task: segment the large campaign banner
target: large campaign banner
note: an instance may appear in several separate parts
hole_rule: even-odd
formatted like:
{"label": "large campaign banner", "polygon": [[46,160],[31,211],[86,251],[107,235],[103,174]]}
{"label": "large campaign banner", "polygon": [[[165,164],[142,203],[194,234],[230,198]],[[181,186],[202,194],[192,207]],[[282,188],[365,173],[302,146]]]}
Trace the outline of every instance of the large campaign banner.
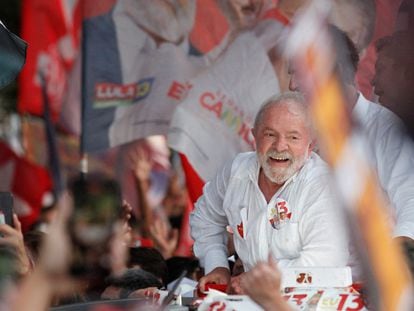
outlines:
{"label": "large campaign banner", "polygon": [[84,72],[82,145],[85,151],[95,151],[105,149],[152,135],[167,134],[171,116],[182,95],[186,81],[207,64],[204,58],[190,55],[190,46],[188,38],[194,24],[196,1],[182,1],[176,4],[174,14],[168,7],[168,3],[160,1],[142,1],[125,0],[121,1],[113,1],[108,10],[99,15],[91,15],[85,11],[83,50],[83,68]]}
{"label": "large campaign banner", "polygon": [[[174,3],[167,1],[144,1],[124,0],[111,2],[106,11],[102,11],[98,14],[89,14],[88,7],[84,13],[83,36],[83,130],[83,146],[85,151],[94,151],[108,148],[152,135],[167,134],[171,117],[177,105],[183,98],[191,83],[191,79],[209,68],[210,64],[221,57],[222,52],[226,49],[230,42],[228,34],[229,23],[226,14],[218,8],[217,1],[182,1]],[[224,25],[225,31],[212,25],[209,17],[220,25]],[[207,45],[201,38],[206,38]]]}
{"label": "large campaign banner", "polygon": [[[254,117],[260,105],[269,97],[279,92],[279,85],[274,65],[268,52],[275,47],[285,26],[274,18],[258,18],[258,23],[235,32],[229,18],[229,8],[218,7],[217,1],[181,1],[173,4],[174,11],[168,1],[142,1],[130,0],[112,1],[105,11],[95,14],[85,13],[83,32],[83,111],[82,144],[84,151],[90,152],[102,150],[153,135],[169,135],[169,145],[186,156],[203,180],[209,179],[223,163],[239,152],[254,149],[254,143],[250,132]],[[228,32],[214,26],[206,16],[228,28]],[[195,30],[199,30],[199,36],[195,35]],[[207,44],[200,38],[206,38]]]}
{"label": "large campaign banner", "polygon": [[280,92],[279,85],[275,70],[267,52],[266,45],[270,37],[276,42],[283,29],[283,25],[275,21],[268,21],[270,27],[260,28],[258,32],[250,31],[239,34],[217,61],[207,70],[190,80],[187,97],[178,106],[172,118],[168,140],[170,146],[186,155],[189,161],[202,179],[206,181],[213,178],[219,168],[227,161],[233,158],[237,153],[254,149],[254,139],[251,132],[256,114],[261,105],[270,97]]}

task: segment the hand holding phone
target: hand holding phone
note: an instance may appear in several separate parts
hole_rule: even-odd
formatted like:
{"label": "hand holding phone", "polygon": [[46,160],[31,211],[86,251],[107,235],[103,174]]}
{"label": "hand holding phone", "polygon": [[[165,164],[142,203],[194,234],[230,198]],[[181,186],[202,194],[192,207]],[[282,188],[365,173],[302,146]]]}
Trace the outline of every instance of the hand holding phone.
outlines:
{"label": "hand holding phone", "polygon": [[13,197],[11,193],[9,192],[0,192],[0,224],[6,224],[12,227],[13,227]]}
{"label": "hand holding phone", "polygon": [[[10,192],[0,192],[0,224],[2,225],[0,229],[0,249],[4,250],[11,249],[14,254],[13,259],[16,263],[16,272],[21,275],[25,275],[31,270],[32,266],[24,244],[24,240],[20,222],[18,219],[16,214],[13,214],[13,198]],[[7,227],[3,225],[7,223]]]}

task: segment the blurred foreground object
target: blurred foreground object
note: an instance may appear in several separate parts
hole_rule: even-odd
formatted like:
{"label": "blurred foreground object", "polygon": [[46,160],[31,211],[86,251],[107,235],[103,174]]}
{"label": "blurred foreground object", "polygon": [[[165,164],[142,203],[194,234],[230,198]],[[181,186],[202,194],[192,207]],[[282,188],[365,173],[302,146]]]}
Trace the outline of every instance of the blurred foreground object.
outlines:
{"label": "blurred foreground object", "polygon": [[318,131],[320,144],[325,158],[333,168],[333,173],[339,195],[343,203],[348,209],[352,225],[351,230],[355,237],[354,242],[359,242],[359,251],[363,255],[365,271],[369,281],[366,285],[370,292],[374,310],[412,310],[409,293],[412,289],[409,282],[408,272],[400,251],[392,241],[389,229],[386,225],[385,220],[383,202],[374,176],[367,160],[364,141],[353,128],[347,108],[346,101],[341,85],[334,70],[335,64],[335,58],[334,51],[324,24],[329,8],[329,2],[321,0],[314,2],[299,20],[290,37],[287,47],[295,62],[297,72],[301,75],[302,87],[311,101],[314,119]]}
{"label": "blurred foreground object", "polygon": [[242,276],[242,287],[251,298],[266,310],[270,310],[273,309],[283,311],[288,310],[292,310],[280,293],[281,280],[281,276],[280,272],[277,268],[277,263],[269,256],[268,262],[263,262],[259,263],[251,270]]}

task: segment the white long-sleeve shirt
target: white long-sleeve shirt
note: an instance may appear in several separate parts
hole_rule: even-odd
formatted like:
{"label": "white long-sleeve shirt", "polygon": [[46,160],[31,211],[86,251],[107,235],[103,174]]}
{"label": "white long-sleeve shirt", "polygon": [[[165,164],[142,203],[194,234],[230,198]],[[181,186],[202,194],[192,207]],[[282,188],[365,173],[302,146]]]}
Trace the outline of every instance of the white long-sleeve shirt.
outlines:
{"label": "white long-sleeve shirt", "polygon": [[[207,183],[203,190],[203,195],[198,201],[190,219],[192,237],[195,239],[194,251],[207,273],[217,267],[227,267],[226,226],[230,226],[233,232],[235,248],[243,263],[246,271],[250,269],[259,261],[267,260],[269,252],[276,259],[280,267],[293,266],[345,266],[348,259],[347,240],[341,210],[329,188],[327,165],[313,152],[302,169],[287,181],[282,188],[277,191],[268,203],[258,185],[259,166],[255,152],[240,153],[231,164],[225,166],[215,179]],[[279,212],[286,212],[286,217],[273,227],[270,221],[279,203]]]}
{"label": "white long-sleeve shirt", "polygon": [[403,125],[400,119],[392,112],[383,106],[370,102],[361,93],[353,110],[353,115],[359,123],[365,135],[370,147],[372,163],[373,167],[376,171],[383,190],[387,196],[392,207],[390,210],[394,224],[393,236],[406,236],[414,239],[414,147],[412,141],[408,138],[403,130]]}

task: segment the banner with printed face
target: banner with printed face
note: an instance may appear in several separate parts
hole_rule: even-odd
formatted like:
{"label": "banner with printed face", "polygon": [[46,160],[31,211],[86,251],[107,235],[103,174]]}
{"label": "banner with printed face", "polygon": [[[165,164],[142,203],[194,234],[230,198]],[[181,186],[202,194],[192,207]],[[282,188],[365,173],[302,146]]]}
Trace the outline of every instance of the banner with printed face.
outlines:
{"label": "banner with printed face", "polygon": [[172,118],[168,140],[171,147],[185,154],[192,165],[204,181],[213,178],[218,169],[228,160],[232,159],[237,153],[254,149],[254,141],[251,131],[256,113],[265,100],[280,91],[276,74],[263,43],[263,37],[259,37],[252,32],[246,32],[239,35],[216,62],[206,71],[194,78],[189,85],[187,97],[179,104]]}
{"label": "banner with printed face", "polygon": [[[189,86],[188,81],[206,68],[213,59],[220,58],[221,53],[229,41],[228,30],[232,29],[229,20],[231,8],[223,9],[214,0],[196,1],[181,1],[107,0],[105,10],[99,10],[98,14],[89,12],[97,9],[91,5],[85,6],[84,17],[83,64],[84,77],[83,102],[83,147],[85,151],[97,151],[151,135],[167,134],[172,114]],[[257,6],[257,15],[263,7],[262,4]]]}
{"label": "banner with printed face", "polygon": [[106,12],[91,16],[85,11],[84,30],[84,59],[83,126],[83,139],[82,143],[84,151],[97,151],[152,135],[166,134],[171,116],[181,96],[182,86],[204,66],[203,58],[189,55],[190,49],[188,36],[194,24],[195,8],[195,1],[181,1],[180,3],[170,4],[165,1],[149,1],[124,0],[113,2]]}

